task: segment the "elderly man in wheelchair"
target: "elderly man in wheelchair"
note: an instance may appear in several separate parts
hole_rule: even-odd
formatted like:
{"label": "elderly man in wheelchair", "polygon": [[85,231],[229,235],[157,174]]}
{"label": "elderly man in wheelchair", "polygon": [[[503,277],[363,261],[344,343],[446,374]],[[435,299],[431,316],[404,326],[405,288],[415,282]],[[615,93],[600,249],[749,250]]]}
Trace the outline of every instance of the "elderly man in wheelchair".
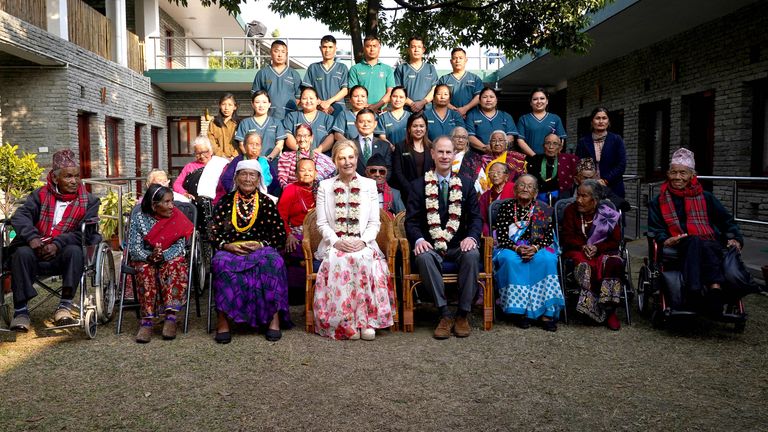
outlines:
{"label": "elderly man in wheelchair", "polygon": [[722,318],[724,305],[737,303],[739,299],[728,290],[723,271],[723,247],[742,249],[743,238],[733,217],[711,192],[704,191],[696,176],[693,152],[681,147],[673,155],[667,175],[667,180],[661,185],[660,192],[649,204],[648,236],[655,241],[653,249],[662,252],[655,260],[662,263],[665,272],[673,268],[678,268],[681,276],[676,283],[667,282],[664,292],[666,306],[670,311],[704,312],[715,318]]}
{"label": "elderly man in wheelchair", "polygon": [[[66,148],[53,154],[53,164],[45,185],[31,193],[21,207],[16,210],[10,221],[17,235],[9,246],[14,308],[14,316],[10,325],[11,330],[27,332],[31,326],[28,303],[37,293],[33,285],[38,275],[62,275],[61,299],[53,317],[56,327],[75,323],[71,313],[74,295],[82,276],[85,266],[81,226],[84,221],[94,220],[98,217],[99,199],[88,193],[80,180],[80,170],[75,154]],[[94,229],[89,235],[99,237]]]}

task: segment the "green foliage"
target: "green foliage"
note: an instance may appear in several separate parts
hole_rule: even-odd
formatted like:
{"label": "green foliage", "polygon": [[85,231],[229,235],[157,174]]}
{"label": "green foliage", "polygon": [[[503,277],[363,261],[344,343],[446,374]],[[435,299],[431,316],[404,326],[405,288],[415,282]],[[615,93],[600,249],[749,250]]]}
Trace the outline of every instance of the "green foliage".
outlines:
{"label": "green foliage", "polygon": [[[109,239],[116,234],[118,226],[118,218],[122,217],[119,213],[118,205],[119,199],[118,193],[114,189],[110,189],[105,196],[101,198],[101,202],[99,211],[100,221],[100,232],[104,239]],[[136,202],[136,198],[133,192],[127,192],[122,195],[122,209],[123,213],[129,214]]]}
{"label": "green foliage", "polygon": [[43,184],[40,179],[44,169],[37,164],[36,159],[36,154],[27,153],[17,154],[18,146],[7,143],[0,147],[0,190],[3,194],[0,198],[0,212],[6,217],[10,217],[18,201],[19,201],[35,189]]}
{"label": "green foliage", "polygon": [[[582,54],[589,46],[589,38],[582,32],[590,23],[588,13],[596,11],[606,6],[611,0],[497,0],[493,1],[475,0],[395,0],[396,6],[392,8],[383,7],[380,0],[341,0],[318,2],[314,0],[269,0],[271,10],[282,15],[295,14],[303,18],[314,19],[326,24],[332,31],[344,32],[358,39],[367,34],[377,34],[385,44],[403,48],[411,36],[418,35],[423,38],[428,53],[440,48],[466,47],[477,43],[483,46],[501,48],[509,59],[546,49],[556,54],[572,51]],[[349,10],[354,7],[358,11],[356,16],[339,12]],[[363,56],[356,46],[355,58]]]}
{"label": "green foliage", "polygon": [[234,52],[229,51],[225,52],[224,65],[222,68],[222,60],[220,55],[209,55],[208,60],[208,65],[209,69],[254,69],[260,67],[256,63],[253,57],[245,57],[239,52]]}
{"label": "green foliage", "polygon": [[[245,2],[245,0],[199,0],[202,6],[206,7],[210,7],[217,4],[220,8],[227,10],[230,15],[236,15],[240,13],[240,4]],[[180,5],[184,7],[188,7],[188,0],[168,0],[168,2],[173,4]]]}

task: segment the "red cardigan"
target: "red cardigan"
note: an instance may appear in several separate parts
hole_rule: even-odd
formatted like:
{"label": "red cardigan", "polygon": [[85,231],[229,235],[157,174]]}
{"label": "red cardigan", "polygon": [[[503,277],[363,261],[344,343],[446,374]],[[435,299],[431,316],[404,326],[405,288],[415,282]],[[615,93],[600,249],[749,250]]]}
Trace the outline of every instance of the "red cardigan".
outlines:
{"label": "red cardigan", "polygon": [[[564,252],[575,251],[581,252],[582,248],[587,242],[587,238],[581,229],[581,220],[576,203],[566,206],[560,229],[561,231],[560,243]],[[603,241],[596,244],[597,248],[597,254],[601,255],[607,252],[618,251],[621,238],[621,228],[618,222],[609,237]],[[585,231],[589,234],[591,226]]]}

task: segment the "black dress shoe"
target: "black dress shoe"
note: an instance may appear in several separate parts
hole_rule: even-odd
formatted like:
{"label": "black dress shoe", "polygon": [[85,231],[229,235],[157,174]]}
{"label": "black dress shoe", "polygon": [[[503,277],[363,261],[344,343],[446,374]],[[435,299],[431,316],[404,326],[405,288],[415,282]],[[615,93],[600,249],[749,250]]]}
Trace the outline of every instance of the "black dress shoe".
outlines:
{"label": "black dress shoe", "polygon": [[214,339],[217,343],[222,344],[227,344],[231,342],[231,335],[229,331],[225,332],[218,332],[217,330],[217,332]]}
{"label": "black dress shoe", "polygon": [[517,327],[523,329],[527,329],[531,326],[530,322],[528,318],[524,316],[515,316],[513,319],[513,324]]}
{"label": "black dress shoe", "polygon": [[282,336],[282,332],[278,329],[279,330],[268,329],[265,333],[265,337],[267,341],[274,342],[275,342],[280,340]]}

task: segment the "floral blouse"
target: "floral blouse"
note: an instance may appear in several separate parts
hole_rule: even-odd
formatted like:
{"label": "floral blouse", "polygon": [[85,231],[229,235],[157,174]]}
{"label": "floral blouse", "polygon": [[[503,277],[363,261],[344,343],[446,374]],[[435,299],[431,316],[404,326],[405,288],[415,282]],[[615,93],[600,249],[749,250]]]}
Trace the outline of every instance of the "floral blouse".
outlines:
{"label": "floral blouse", "polygon": [[[516,200],[510,200],[503,203],[500,208],[496,217],[493,221],[492,230],[496,231],[497,242],[499,248],[512,249],[516,246],[524,244],[537,246],[540,249],[550,246],[554,242],[552,222],[552,209],[545,204],[539,201],[534,201],[532,212],[530,205],[524,206],[520,205]],[[508,233],[509,227],[516,222],[529,221],[530,223],[522,237],[516,242],[510,239]]]}
{"label": "floral blouse", "polygon": [[[232,224],[232,215],[235,192],[230,192],[221,198],[213,210],[212,221],[210,228],[211,233],[210,237],[216,247],[220,247],[220,245],[237,241],[259,241],[278,250],[284,248],[286,240],[286,234],[283,222],[272,199],[258,191],[258,199],[259,207],[256,219],[253,226],[245,232],[237,232]],[[249,221],[244,219],[238,213],[237,218],[238,226],[243,227],[248,225]]]}
{"label": "floral blouse", "polygon": [[[128,248],[131,261],[140,261],[145,262],[152,253],[152,248],[143,241],[146,236],[157,222],[155,217],[142,212],[138,212],[131,218],[128,239]],[[163,258],[165,262],[185,254],[185,239],[181,238],[163,252]]]}

